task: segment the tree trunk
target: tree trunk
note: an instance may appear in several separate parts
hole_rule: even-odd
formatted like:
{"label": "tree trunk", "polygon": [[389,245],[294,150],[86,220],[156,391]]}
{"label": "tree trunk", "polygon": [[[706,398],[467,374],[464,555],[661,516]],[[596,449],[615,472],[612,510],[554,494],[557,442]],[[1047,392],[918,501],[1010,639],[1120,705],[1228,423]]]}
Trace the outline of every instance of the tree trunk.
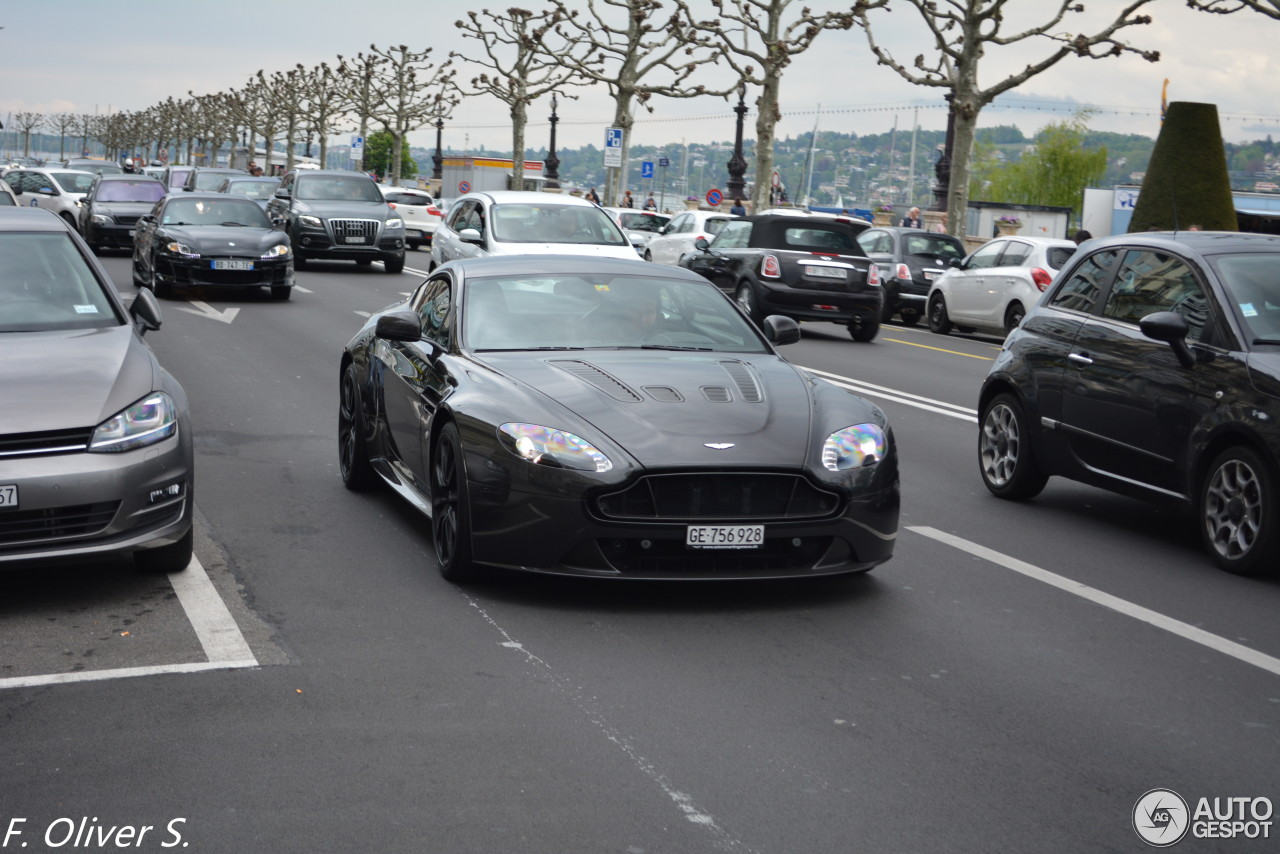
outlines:
{"label": "tree trunk", "polygon": [[295,162],[295,143],[297,123],[297,117],[295,112],[290,112],[287,124],[286,151],[286,172],[292,170]]}
{"label": "tree trunk", "polygon": [[968,186],[971,170],[971,159],[980,108],[975,97],[967,94],[957,94],[955,100],[955,115],[953,145],[950,162],[950,172],[947,208],[949,233],[963,238],[967,229],[967,205],[969,197]]}
{"label": "tree trunk", "polygon": [[527,105],[524,100],[524,91],[519,91],[511,107],[510,114],[512,119],[513,141],[513,166],[511,175],[508,182],[508,190],[524,190],[524,171],[525,133],[527,121]]}
{"label": "tree trunk", "polygon": [[263,127],[264,148],[265,152],[264,163],[264,175],[271,175],[272,159],[274,144],[274,124]]}
{"label": "tree trunk", "polygon": [[[406,132],[398,123],[392,133],[392,150],[390,154],[390,182],[392,186],[399,186],[402,166],[404,140]],[[384,174],[381,178],[386,184],[388,176]]]}
{"label": "tree trunk", "polygon": [[753,212],[769,208],[769,195],[772,189],[772,176],[774,169],[774,146],[776,125],[779,118],[778,101],[780,81],[776,75],[766,75],[760,96],[757,100],[756,138],[755,153],[756,157],[755,184],[751,195]]}
{"label": "tree trunk", "polygon": [[364,172],[364,153],[367,149],[367,145],[368,135],[367,131],[369,118],[366,114],[362,114],[359,127],[359,134],[362,141],[361,154],[360,158],[355,158],[355,170],[359,172]]}

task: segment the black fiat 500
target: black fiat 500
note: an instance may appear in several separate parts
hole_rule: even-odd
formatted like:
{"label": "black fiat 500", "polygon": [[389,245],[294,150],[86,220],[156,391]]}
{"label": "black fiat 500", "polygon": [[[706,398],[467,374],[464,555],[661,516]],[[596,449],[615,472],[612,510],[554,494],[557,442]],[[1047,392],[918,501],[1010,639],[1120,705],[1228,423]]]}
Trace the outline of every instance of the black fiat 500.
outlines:
{"label": "black fiat 500", "polygon": [[1218,232],[1126,234],[1085,243],[1061,272],[1043,298],[1010,335],[984,383],[980,400],[979,464],[988,490],[1003,498],[1028,499],[1040,493],[1050,475],[1058,475],[1147,500],[1172,503],[1191,510],[1207,550],[1221,568],[1243,575],[1275,571],[1280,553],[1277,462],[1280,452],[1280,311],[1280,236]]}

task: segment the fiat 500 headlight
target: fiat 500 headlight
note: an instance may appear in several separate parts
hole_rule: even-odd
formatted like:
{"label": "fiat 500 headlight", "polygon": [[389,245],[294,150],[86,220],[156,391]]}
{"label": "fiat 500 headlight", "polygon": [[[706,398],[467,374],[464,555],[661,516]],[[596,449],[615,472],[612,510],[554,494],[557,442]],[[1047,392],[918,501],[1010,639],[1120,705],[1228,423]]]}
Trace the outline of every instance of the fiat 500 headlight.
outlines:
{"label": "fiat 500 headlight", "polygon": [[279,244],[271,247],[261,255],[262,259],[267,260],[287,255],[290,253],[290,247],[284,244]]}
{"label": "fiat 500 headlight", "polygon": [[867,423],[847,427],[828,436],[823,445],[821,458],[823,466],[830,471],[841,471],[871,465],[883,459],[887,448],[887,440],[883,429],[875,424]]}
{"label": "fiat 500 headlight", "polygon": [[177,433],[178,421],[176,407],[171,398],[164,392],[154,392],[146,397],[101,423],[94,431],[88,448],[90,452],[108,453],[121,452],[157,443]]}
{"label": "fiat 500 headlight", "polygon": [[604,454],[581,437],[568,432],[533,424],[521,423],[508,423],[500,426],[499,435],[503,445],[516,455],[532,463],[583,471],[606,472],[612,468],[612,463]]}

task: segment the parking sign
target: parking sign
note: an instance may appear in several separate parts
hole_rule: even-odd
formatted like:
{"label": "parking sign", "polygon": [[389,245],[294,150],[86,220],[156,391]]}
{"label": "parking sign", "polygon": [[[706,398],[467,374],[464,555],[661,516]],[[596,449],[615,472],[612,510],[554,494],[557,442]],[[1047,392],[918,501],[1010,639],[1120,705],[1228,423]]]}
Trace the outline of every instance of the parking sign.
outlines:
{"label": "parking sign", "polygon": [[654,163],[651,161],[642,161],[641,177],[646,179],[654,177]]}
{"label": "parking sign", "polygon": [[604,156],[604,164],[605,168],[614,167],[621,167],[622,161],[623,129],[619,128],[607,128],[606,132]]}

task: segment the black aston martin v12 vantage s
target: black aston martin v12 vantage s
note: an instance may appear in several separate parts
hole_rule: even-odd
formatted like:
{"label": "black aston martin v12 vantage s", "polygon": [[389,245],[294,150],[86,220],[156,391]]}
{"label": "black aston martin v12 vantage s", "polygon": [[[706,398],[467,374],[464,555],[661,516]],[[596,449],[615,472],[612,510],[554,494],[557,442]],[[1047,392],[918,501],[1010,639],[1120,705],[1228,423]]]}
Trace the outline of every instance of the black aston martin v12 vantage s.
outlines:
{"label": "black aston martin v12 vantage s", "polygon": [[760,330],[715,286],[692,272],[635,261],[551,255],[460,260],[440,267],[404,301],[375,314],[345,348],[340,365],[340,469],[346,486],[358,490],[382,481],[429,517],[440,571],[449,580],[467,580],[489,567],[578,576],[661,579],[771,578],[841,574],[867,570],[891,558],[899,520],[899,476],[893,435],[883,411],[864,399],[788,363],[773,348],[800,338],[794,320],[766,317]]}

